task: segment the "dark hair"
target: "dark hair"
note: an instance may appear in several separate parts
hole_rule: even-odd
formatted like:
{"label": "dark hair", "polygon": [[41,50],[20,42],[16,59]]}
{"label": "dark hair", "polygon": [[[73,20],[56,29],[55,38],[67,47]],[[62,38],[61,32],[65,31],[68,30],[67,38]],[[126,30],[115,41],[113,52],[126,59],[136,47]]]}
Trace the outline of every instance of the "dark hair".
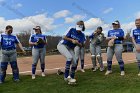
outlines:
{"label": "dark hair", "polygon": [[102,31],[103,31],[102,27],[100,26],[96,28],[98,29]]}
{"label": "dark hair", "polygon": [[138,18],[134,21],[140,21],[140,18]]}
{"label": "dark hair", "polygon": [[84,21],[80,20],[82,21],[78,21],[77,24],[79,24],[83,25],[82,31],[85,31],[85,28]]}
{"label": "dark hair", "polygon": [[119,23],[118,26],[120,29],[121,27],[120,22],[118,20],[114,21]]}
{"label": "dark hair", "polygon": [[11,28],[12,29],[14,28],[10,25],[7,25],[5,29],[6,29],[6,30]]}

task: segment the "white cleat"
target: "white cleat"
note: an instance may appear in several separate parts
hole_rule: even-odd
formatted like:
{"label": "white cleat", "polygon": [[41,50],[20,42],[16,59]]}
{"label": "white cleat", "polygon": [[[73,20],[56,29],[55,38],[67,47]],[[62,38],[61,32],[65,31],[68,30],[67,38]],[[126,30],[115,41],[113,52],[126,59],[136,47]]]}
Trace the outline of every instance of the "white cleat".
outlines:
{"label": "white cleat", "polygon": [[81,72],[85,72],[85,70],[83,69],[81,69]]}
{"label": "white cleat", "polygon": [[123,71],[122,70],[120,75],[123,76],[125,75],[125,72]]}
{"label": "white cleat", "polygon": [[138,76],[140,76],[140,72],[139,71]]}
{"label": "white cleat", "polygon": [[103,72],[104,70],[104,68],[100,68],[100,71]]}
{"label": "white cleat", "polygon": [[42,77],[45,77],[46,76],[44,72],[42,72],[41,76],[42,74]]}
{"label": "white cleat", "polygon": [[71,85],[75,85],[76,83],[76,79],[72,79],[72,78],[68,80],[68,84]]}
{"label": "white cleat", "polygon": [[97,65],[95,68],[94,66],[93,72],[96,72],[98,68]]}
{"label": "white cleat", "polygon": [[108,75],[112,73],[111,69],[110,72],[108,69],[105,74],[106,75]]}
{"label": "white cleat", "polygon": [[66,78],[63,79],[66,81],[68,81],[72,78],[69,76]]}
{"label": "white cleat", "polygon": [[1,84],[4,82],[0,81],[0,85]]}
{"label": "white cleat", "polygon": [[35,79],[35,74],[33,74],[32,77],[32,79]]}

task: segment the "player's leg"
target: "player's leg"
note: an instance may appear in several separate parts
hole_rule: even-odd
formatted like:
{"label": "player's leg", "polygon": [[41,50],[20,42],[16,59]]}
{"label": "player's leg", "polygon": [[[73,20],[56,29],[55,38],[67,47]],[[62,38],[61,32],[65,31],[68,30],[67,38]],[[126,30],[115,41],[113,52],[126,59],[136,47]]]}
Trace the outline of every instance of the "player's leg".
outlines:
{"label": "player's leg", "polygon": [[84,72],[85,72],[84,67],[84,60],[85,52],[85,48],[83,47],[82,46],[80,50],[80,54],[81,66],[81,71]]}
{"label": "player's leg", "polygon": [[[140,76],[140,53],[135,50],[136,52],[136,57],[138,68],[138,72],[139,70],[138,76]],[[140,46],[140,44],[136,44],[139,46]]]}
{"label": "player's leg", "polygon": [[114,53],[114,47],[108,47],[107,50],[107,70],[105,74],[106,75],[110,74],[111,72],[112,74],[112,60]]}
{"label": "player's leg", "polygon": [[46,52],[46,48],[43,48],[40,52],[40,64],[41,62],[40,66],[41,64],[42,75],[44,78],[45,74],[44,72],[45,68],[45,60]]}
{"label": "player's leg", "polygon": [[0,74],[0,83],[3,83],[5,80],[7,67],[8,65],[9,57],[7,56],[7,52],[4,50],[2,50],[1,62],[1,66],[0,69],[1,67]]}
{"label": "player's leg", "polygon": [[1,62],[1,64],[0,62],[1,66],[0,69],[1,67],[0,74],[0,83],[3,83],[5,81],[6,73],[8,62]]}
{"label": "player's leg", "polygon": [[122,44],[117,44],[119,45],[115,45],[115,55],[118,62],[120,66],[121,75],[125,75],[124,70],[124,62],[122,58],[122,54],[123,48]]}
{"label": "player's leg", "polygon": [[70,66],[72,61],[72,56],[67,47],[64,45],[60,43],[57,45],[57,47],[58,51],[65,57],[67,61],[66,62],[65,71],[64,78],[66,81],[69,75]]}
{"label": "player's leg", "polygon": [[12,69],[13,75],[14,82],[15,81],[19,81],[19,71],[17,63],[17,57],[16,50],[11,50],[10,53],[11,51],[10,60],[10,64]]}
{"label": "player's leg", "polygon": [[77,45],[74,49],[76,60],[77,64],[76,69],[77,70],[78,63],[80,54],[80,47],[78,46]]}
{"label": "player's leg", "polygon": [[70,75],[71,79],[69,81],[70,84],[75,84],[76,80],[75,78],[74,80],[75,76],[75,72],[77,64],[76,59],[74,52],[75,51],[71,49],[69,50],[71,55],[72,55],[72,60],[71,73]]}
{"label": "player's leg", "polygon": [[96,71],[97,70],[96,57],[96,52],[95,48],[96,46],[90,43],[90,46],[91,58],[93,66],[93,71]]}
{"label": "player's leg", "polygon": [[103,71],[104,69],[102,57],[101,52],[101,46],[96,46],[96,55],[98,62],[100,66],[100,71]]}
{"label": "player's leg", "polygon": [[39,58],[39,49],[34,49],[33,47],[32,52],[33,61],[32,66],[32,79],[35,79],[36,68]]}

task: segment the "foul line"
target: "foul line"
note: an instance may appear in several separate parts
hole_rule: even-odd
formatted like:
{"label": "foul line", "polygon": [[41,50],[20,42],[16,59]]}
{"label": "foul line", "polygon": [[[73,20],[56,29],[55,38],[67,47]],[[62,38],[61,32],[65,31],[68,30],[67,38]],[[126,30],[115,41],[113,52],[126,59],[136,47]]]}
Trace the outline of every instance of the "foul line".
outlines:
{"label": "foul line", "polygon": [[[64,69],[66,67],[61,67],[57,68],[47,69],[44,70],[47,71],[51,71],[55,70]],[[24,72],[19,72],[19,74],[23,74],[30,73],[33,71],[22,71]],[[91,64],[87,64],[83,66],[85,66],[85,67],[93,65]],[[106,64],[107,62],[108,61],[103,61],[103,64]],[[135,60],[128,60],[127,62],[133,61],[137,61]],[[41,70],[36,70],[36,72],[41,72]],[[13,74],[11,73],[6,73],[9,74]],[[79,65],[78,68],[80,67]]]}

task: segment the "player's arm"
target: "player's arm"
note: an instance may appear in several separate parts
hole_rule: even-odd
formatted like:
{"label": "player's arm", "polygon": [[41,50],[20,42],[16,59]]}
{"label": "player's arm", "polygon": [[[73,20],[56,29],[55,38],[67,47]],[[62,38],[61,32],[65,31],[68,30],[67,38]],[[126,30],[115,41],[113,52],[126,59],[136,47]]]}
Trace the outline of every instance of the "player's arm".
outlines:
{"label": "player's arm", "polygon": [[134,45],[135,48],[137,45],[135,41],[135,39],[136,38],[132,37],[132,42]]}
{"label": "player's arm", "polygon": [[115,41],[116,37],[117,36],[110,36],[109,32],[110,34],[110,32],[109,30],[106,38],[106,40],[109,40],[107,41],[114,39]]}
{"label": "player's arm", "polygon": [[135,39],[132,35],[132,42],[134,46],[135,47],[137,52],[140,52],[140,48],[136,43]]}
{"label": "player's arm", "polygon": [[35,46],[33,45],[37,45],[37,42],[29,42],[29,44]]}
{"label": "player's arm", "polygon": [[22,52],[26,53],[25,52],[25,49],[24,51],[22,44],[20,43],[15,44],[22,50]]}
{"label": "player's arm", "polygon": [[47,37],[45,37],[45,44],[47,44]]}
{"label": "player's arm", "polygon": [[114,40],[118,38],[115,36],[112,37],[106,37],[106,40],[110,40],[114,39]]}
{"label": "player's arm", "polygon": [[15,44],[21,49],[23,53],[26,53],[25,50],[24,50],[22,45],[18,39],[16,35],[15,42]]}
{"label": "player's arm", "polygon": [[137,43],[136,45],[135,37],[133,33],[134,30],[132,30],[130,36],[133,44],[136,49]]}
{"label": "player's arm", "polygon": [[78,42],[78,40],[76,40],[76,44],[81,47],[83,46],[83,44]]}
{"label": "player's arm", "polygon": [[66,36],[63,36],[63,39],[68,41],[73,42],[75,40]]}
{"label": "player's arm", "polygon": [[75,40],[66,36],[64,36],[63,39],[71,42],[75,44],[76,44],[81,47],[83,45],[77,41],[79,40]]}
{"label": "player's arm", "polygon": [[29,40],[29,44],[32,46],[37,45],[37,42],[33,42],[33,38],[34,39],[32,35],[31,35]]}

